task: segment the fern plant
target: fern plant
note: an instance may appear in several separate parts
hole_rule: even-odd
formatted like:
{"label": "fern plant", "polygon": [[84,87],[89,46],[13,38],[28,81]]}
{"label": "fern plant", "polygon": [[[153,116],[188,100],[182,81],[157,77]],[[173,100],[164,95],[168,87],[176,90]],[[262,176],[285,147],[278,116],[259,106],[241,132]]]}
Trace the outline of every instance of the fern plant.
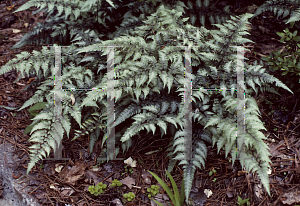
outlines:
{"label": "fern plant", "polygon": [[187,3],[188,8],[187,10],[190,14],[190,23],[195,26],[195,22],[198,21],[200,22],[202,26],[206,26],[207,24],[207,19],[211,25],[216,24],[214,23],[220,24],[224,22],[229,19],[230,19],[230,15],[233,15],[231,11],[230,12],[231,5],[227,5],[223,7],[223,10],[218,9],[215,5],[219,2],[215,2],[208,0],[200,0],[192,1],[188,0]]}
{"label": "fern plant", "polygon": [[[34,104],[45,102],[46,104],[42,111],[34,117],[31,125],[29,126],[30,130],[30,142],[37,142],[30,147],[31,155],[31,159],[27,169],[27,173],[30,171],[37,161],[46,157],[50,154],[51,148],[55,150],[61,143],[64,133],[66,132],[68,138],[71,128],[71,120],[74,119],[81,127],[85,128],[85,125],[81,125],[82,120],[86,124],[89,120],[91,115],[97,115],[100,110],[106,108],[105,103],[97,105],[100,108],[89,109],[89,111],[83,109],[79,107],[86,94],[84,91],[80,91],[74,92],[75,103],[72,103],[71,95],[71,91],[67,91],[61,92],[60,96],[62,96],[62,118],[60,122],[55,121],[55,117],[53,112],[54,102],[54,98],[53,76],[55,75],[56,71],[54,63],[55,54],[53,48],[49,50],[47,47],[43,47],[41,52],[34,51],[32,56],[25,52],[23,52],[17,56],[17,58],[9,61],[6,65],[1,68],[0,75],[14,69],[21,72],[22,76],[28,76],[29,73],[37,74],[38,79],[46,79],[41,82],[36,92],[19,110],[19,111]],[[86,70],[80,66],[76,66],[75,63],[79,61],[80,55],[75,56],[74,51],[78,48],[72,45],[68,48],[62,48],[62,53],[67,54],[68,58],[62,56],[62,65],[65,65],[62,69],[63,74],[61,78],[63,83],[63,87],[68,88],[91,88],[95,86],[101,77],[101,75],[95,76],[92,70]],[[101,125],[99,124],[97,130],[93,131],[98,138],[100,130],[99,129]],[[89,115],[82,118],[82,114],[86,114]],[[91,141],[95,141],[92,133]],[[98,119],[99,122],[103,118]],[[102,133],[105,129],[102,128]]]}
{"label": "fern plant", "polygon": [[[26,10],[33,6],[40,8],[32,14],[34,15],[42,11],[47,14],[48,12],[46,20],[42,23],[37,23],[33,30],[23,36],[20,42],[13,46],[13,49],[21,47],[28,44],[43,45],[55,44],[64,45],[69,45],[77,34],[81,35],[83,41],[77,43],[80,45],[85,46],[96,43],[98,39],[96,38],[108,39],[112,39],[125,33],[129,33],[133,28],[140,24],[142,19],[155,11],[156,2],[163,2],[159,0],[151,2],[140,2],[133,0],[124,0],[126,1],[116,0],[113,2],[109,0],[105,2],[97,0],[88,0],[90,1],[76,0],[69,1],[63,0],[46,0],[42,1],[34,0],[30,0],[15,11],[16,12]],[[131,14],[140,12],[139,18]],[[95,33],[97,34],[95,38]]]}
{"label": "fern plant", "polygon": [[[212,27],[215,22],[219,24],[223,23],[230,18],[230,15],[234,15],[231,11],[231,5],[227,5],[221,9],[217,6],[217,2],[213,2],[209,0],[199,0],[193,1],[187,0],[183,0],[184,5],[183,18],[189,18],[190,24],[196,26],[201,26]],[[110,39],[115,39],[113,38],[119,37],[123,34],[133,35],[135,33],[131,33],[137,26],[141,26],[142,21],[149,15],[156,11],[159,6],[164,5],[175,5],[176,1],[172,0],[163,1],[161,0],[152,0],[151,1],[138,0],[125,5],[124,7],[130,8],[128,12],[125,13],[121,24],[117,28],[116,32],[109,34]]]}
{"label": "fern plant", "polygon": [[[103,2],[96,0],[83,1],[81,0],[74,0],[70,1],[64,0],[46,0],[42,1],[34,0],[30,0],[15,11],[16,12],[26,10],[33,6],[40,8],[32,14],[33,15],[42,11],[47,14],[47,19],[42,23],[37,23],[33,30],[23,36],[20,42],[13,46],[13,49],[22,47],[27,44],[46,45],[53,44],[68,45],[75,39],[74,35],[78,34],[82,36],[83,41],[77,43],[81,46],[85,46],[98,42],[98,37],[104,40],[113,39],[124,34],[130,34],[136,27],[141,25],[142,21],[149,15],[156,11],[159,5],[174,5],[177,0],[170,0],[164,1],[160,0],[144,1],[126,0],[124,1],[118,0]],[[198,25],[209,26],[214,23],[222,23],[229,19],[231,5],[227,5],[221,10],[216,6],[216,2],[212,4],[209,0],[198,0],[194,3],[189,0],[184,0],[186,5],[183,13],[187,13],[182,17],[189,17],[191,25]],[[205,23],[210,21],[210,24]],[[92,59],[94,56],[90,56]]]}
{"label": "fern plant", "polygon": [[[253,17],[252,18],[256,17],[257,16],[266,11],[270,11],[274,12],[274,15],[277,15],[277,19],[281,18],[284,19],[286,24],[290,23],[291,25],[295,24],[297,28],[300,28],[300,25],[298,21],[300,20],[300,1],[298,0],[269,0],[257,8]],[[286,19],[285,18],[289,16],[289,17],[290,18]]]}
{"label": "fern plant", "polygon": [[[124,96],[130,94],[131,100],[124,112],[116,109],[117,117],[115,124],[108,122],[108,128],[117,127],[120,123],[130,119],[135,120],[121,136],[122,147],[126,149],[131,145],[131,138],[142,130],[155,133],[157,125],[162,134],[166,134],[166,129],[170,124],[175,126],[177,131],[170,143],[171,157],[175,160],[181,160],[180,164],[184,164],[185,193],[188,198],[192,183],[193,177],[196,167],[200,168],[204,167],[207,150],[206,146],[202,140],[211,140],[213,144],[217,143],[218,149],[225,148],[226,157],[230,152],[234,163],[236,159],[235,136],[236,120],[235,111],[236,99],[233,89],[229,94],[225,89],[219,95],[208,91],[197,91],[192,93],[192,100],[200,108],[201,112],[192,114],[192,118],[204,127],[204,131],[194,138],[192,148],[185,148],[186,134],[183,128],[183,101],[179,97],[185,95],[183,87],[185,80],[182,74],[184,71],[183,60],[181,49],[174,46],[183,45],[198,45],[198,47],[192,47],[192,65],[195,69],[192,75],[193,83],[196,88],[208,87],[235,88],[236,68],[234,64],[237,57],[236,51],[230,46],[243,44],[251,41],[241,36],[248,34],[247,30],[248,20],[253,15],[247,14],[237,17],[233,17],[223,25],[215,24],[221,29],[209,31],[203,27],[197,28],[185,23],[187,18],[179,19],[183,11],[183,4],[178,1],[174,9],[163,5],[145,21],[145,25],[137,28],[134,37],[127,35],[111,40],[103,41],[100,45],[122,45],[122,48],[116,48],[115,67],[116,78],[115,83],[115,100],[117,106]],[[276,82],[276,86],[281,87],[291,92],[284,84],[274,77],[266,73],[262,66],[256,65],[248,65],[245,73],[247,85],[251,87],[246,89],[246,131],[244,149],[239,154],[240,163],[250,171],[257,172],[269,195],[270,194],[267,170],[270,166],[268,146],[263,142],[264,136],[259,130],[264,128],[259,118],[258,109],[255,101],[252,97],[248,96],[254,92],[258,92],[255,84],[259,85],[261,91],[275,92],[270,83]],[[89,91],[81,107],[90,106],[106,98],[104,93]],[[105,56],[108,52],[105,48],[92,45],[79,50],[79,54],[98,51]],[[193,160],[189,161],[183,159],[185,150],[193,150]],[[103,87],[106,83],[106,78],[103,78],[101,83],[96,86]],[[223,77],[223,81],[217,85],[218,76]],[[108,93],[107,98],[111,98],[112,94]],[[169,93],[174,95],[171,99]],[[175,165],[173,160],[170,165]],[[178,154],[174,158],[173,154]]]}
{"label": "fern plant", "polygon": [[[55,43],[61,45],[69,44],[72,37],[75,34],[87,31],[87,30],[93,28],[97,28],[106,31],[107,27],[105,22],[100,21],[104,18],[101,18],[102,13],[107,14],[103,11],[96,14],[97,18],[90,18],[91,15],[95,14],[99,7],[99,2],[101,6],[101,2],[92,0],[88,1],[76,0],[69,1],[63,0],[43,1],[31,0],[26,3],[17,9],[15,12],[26,10],[33,6],[40,8],[32,14],[35,14],[41,12],[48,13],[47,18],[43,23],[37,23],[33,30],[22,37],[21,41],[14,45],[13,49],[21,47],[27,44],[46,45]],[[113,3],[109,0],[107,0],[108,4],[114,7]],[[92,37],[85,42],[89,42],[93,40]]]}

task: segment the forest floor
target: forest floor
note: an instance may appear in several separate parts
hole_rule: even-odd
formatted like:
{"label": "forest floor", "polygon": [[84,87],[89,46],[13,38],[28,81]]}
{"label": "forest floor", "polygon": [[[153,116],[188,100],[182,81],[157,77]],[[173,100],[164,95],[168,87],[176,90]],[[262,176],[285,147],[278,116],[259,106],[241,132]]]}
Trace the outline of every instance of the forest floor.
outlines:
{"label": "forest floor", "polygon": [[[268,129],[263,133],[268,137],[266,142],[270,148],[272,166],[270,177],[271,198],[260,186],[257,175],[247,173],[237,164],[232,166],[229,158],[225,158],[223,149],[217,155],[217,149],[209,146],[205,170],[196,170],[193,189],[193,196],[199,205],[237,205],[238,196],[244,199],[249,199],[249,205],[293,205],[300,204],[300,115],[300,93],[295,91],[293,95],[284,90],[280,90],[281,97],[265,92],[255,96],[259,107],[264,125]],[[168,161],[166,149],[168,141],[142,132],[142,139],[138,141],[134,140],[132,148],[124,154],[118,155],[124,159],[131,158],[138,161],[137,166],[132,168],[132,172],[124,170],[126,165],[123,161],[111,161],[102,164],[99,170],[91,167],[95,165],[95,156],[88,156],[88,141],[84,138],[80,138],[71,143],[67,138],[63,140],[64,149],[63,156],[71,159],[67,161],[50,161],[45,160],[39,165],[35,166],[30,173],[37,174],[34,184],[31,182],[32,191],[29,193],[43,205],[112,205],[111,201],[119,202],[124,193],[130,191],[137,195],[133,202],[124,205],[152,205],[146,195],[146,187],[149,187],[149,180],[155,181],[146,170],[151,170],[171,186],[169,180],[164,176]],[[30,11],[24,11],[13,14],[13,12],[27,0],[10,1],[0,1],[0,66],[4,65],[22,51],[32,52],[34,50],[40,51],[42,46],[27,46],[13,50],[9,50],[23,35],[31,30],[36,23],[44,20],[39,14],[32,16]],[[21,161],[11,166],[16,171],[12,175],[15,180],[24,175],[22,172],[27,166],[29,158],[28,148],[31,144],[27,142],[29,136],[24,134],[24,130],[31,122],[28,110],[12,111],[0,107],[0,145],[8,143],[13,144],[15,148],[14,152]],[[277,20],[271,11],[263,14],[253,19],[249,39],[255,42],[244,55],[251,62],[280,49],[283,45],[279,41],[279,37],[276,32],[282,32],[287,26],[281,20]],[[18,75],[15,70],[0,76],[0,106],[19,107],[34,94],[35,90],[22,91],[34,78],[24,78],[13,84]],[[92,178],[96,182],[105,182],[109,184],[114,179],[122,180],[123,186],[119,189],[109,189],[107,193],[100,195],[96,198],[88,192],[88,187]],[[180,189],[183,171],[181,166],[176,165],[171,173]],[[208,199],[204,193],[204,189],[210,189],[213,193]],[[240,9],[249,10],[249,5]],[[161,190],[161,196],[166,195],[165,191]],[[62,171],[60,165],[66,165]],[[1,181],[0,183],[0,198],[1,196]],[[280,79],[280,75],[273,74]],[[99,154],[96,149],[95,155]],[[120,202],[115,204],[120,206]]]}

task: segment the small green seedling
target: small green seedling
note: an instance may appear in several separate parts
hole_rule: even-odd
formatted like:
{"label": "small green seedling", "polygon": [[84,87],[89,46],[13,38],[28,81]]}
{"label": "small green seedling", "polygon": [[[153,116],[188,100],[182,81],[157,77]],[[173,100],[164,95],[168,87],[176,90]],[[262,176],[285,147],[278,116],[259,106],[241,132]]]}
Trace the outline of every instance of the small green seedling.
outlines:
{"label": "small green seedling", "polygon": [[128,172],[133,173],[133,170],[130,166],[127,170],[128,165],[126,165],[125,167],[124,165],[125,171],[125,172],[121,174],[123,175]]}
{"label": "small green seedling", "polygon": [[238,198],[237,204],[240,205],[245,205],[243,204],[247,203],[247,206],[251,205],[250,204],[249,197],[248,199],[244,199],[244,201],[239,195]]}
{"label": "small green seedling", "polygon": [[115,179],[112,181],[111,187],[119,186],[123,185],[122,184],[119,180]]}
{"label": "small green seedling", "polygon": [[214,169],[213,169],[209,172],[209,176],[210,176],[217,173],[218,172]]}
{"label": "small green seedling", "polygon": [[291,88],[291,89],[300,87],[299,86],[300,80],[299,81],[300,69],[300,62],[298,57],[300,54],[300,36],[297,36],[297,29],[293,32],[289,31],[288,27],[282,32],[276,32],[277,35],[281,37],[280,42],[284,43],[285,45],[284,46],[285,50],[272,51],[269,56],[261,57],[261,59],[274,71],[272,72],[281,71],[281,76],[283,76],[287,75],[285,84]]}
{"label": "small green seedling", "polygon": [[135,198],[135,194],[131,192],[127,193],[126,192],[123,196],[127,201],[131,201]]}
{"label": "small green seedling", "polygon": [[88,191],[92,194],[96,196],[99,196],[97,195],[102,194],[106,192],[104,191],[107,187],[107,185],[102,183],[101,181],[100,183],[99,183],[95,186],[89,186]]}
{"label": "small green seedling", "polygon": [[155,185],[151,185],[151,187],[149,188],[147,188],[147,192],[149,193],[148,196],[148,198],[150,198],[154,196],[159,193],[159,186]]}

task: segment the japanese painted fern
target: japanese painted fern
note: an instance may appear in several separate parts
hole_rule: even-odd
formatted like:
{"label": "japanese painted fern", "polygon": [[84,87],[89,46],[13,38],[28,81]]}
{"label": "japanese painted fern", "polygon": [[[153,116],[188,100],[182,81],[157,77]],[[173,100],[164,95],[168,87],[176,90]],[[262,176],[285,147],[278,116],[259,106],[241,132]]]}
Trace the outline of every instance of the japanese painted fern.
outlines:
{"label": "japanese painted fern", "polygon": [[264,3],[264,4],[257,8],[257,9],[253,17],[257,16],[266,11],[273,11],[276,16],[277,14],[277,18],[281,18],[283,19],[289,16],[289,18],[285,20],[286,24],[289,23],[294,23],[296,22],[296,25],[299,29],[300,28],[300,24],[298,23],[297,22],[298,21],[300,20],[300,1],[298,0],[269,0]]}
{"label": "japanese painted fern", "polygon": [[[124,143],[129,143],[121,146],[129,148],[132,137],[145,129],[154,133],[158,125],[163,135],[170,124],[176,127],[177,131],[170,144],[171,155],[174,160],[181,160],[180,164],[184,165],[185,188],[186,196],[188,197],[196,167],[204,167],[207,150],[203,140],[210,141],[217,143],[218,149],[224,148],[227,156],[230,152],[234,163],[236,157],[236,150],[235,146],[236,136],[236,114],[234,108],[237,100],[233,89],[229,92],[224,90],[219,94],[215,94],[209,91],[196,91],[192,93],[193,103],[200,109],[200,113],[192,113],[191,118],[200,125],[205,126],[202,133],[194,136],[192,148],[185,148],[184,143],[187,135],[183,129],[183,99],[177,98],[184,95],[185,79],[183,75],[184,70],[183,59],[183,50],[179,46],[195,45],[199,47],[191,47],[192,52],[193,80],[193,88],[235,88],[236,70],[235,59],[244,57],[237,56],[234,47],[251,41],[241,36],[248,34],[247,30],[248,20],[252,15],[246,14],[239,17],[233,17],[223,25],[215,25],[221,29],[209,31],[203,27],[197,28],[185,23],[188,18],[179,18],[184,10],[179,2],[173,9],[162,6],[145,21],[145,25],[137,28],[134,36],[127,35],[112,40],[102,41],[101,45],[105,46],[114,45],[122,46],[115,49],[115,72],[116,76],[115,85],[115,102],[117,106],[124,95],[130,94],[133,102],[127,104],[127,110],[116,110],[116,124],[108,123],[108,128],[117,127],[120,123],[130,119],[135,120],[131,125],[122,135],[120,140]],[[270,82],[291,92],[284,84],[274,77],[265,73],[265,69],[260,66],[246,65],[245,77],[248,88],[246,88],[246,129],[244,150],[239,153],[239,159],[241,163],[249,171],[257,172],[269,195],[270,194],[267,170],[270,166],[268,146],[263,142],[264,136],[259,130],[264,128],[259,118],[258,109],[255,101],[250,95],[253,91],[257,92],[256,84],[263,90],[275,92]],[[107,97],[104,93],[90,91],[80,107],[91,106]],[[95,44],[81,49],[79,53],[97,51],[104,55],[108,53],[106,49]],[[184,152],[193,149],[193,160],[188,161],[184,160]],[[101,83],[96,87],[105,87],[107,78],[103,78]],[[219,77],[223,77],[223,81],[218,83]],[[112,98],[112,94],[108,93],[107,98]],[[168,96],[172,93],[172,99]]]}

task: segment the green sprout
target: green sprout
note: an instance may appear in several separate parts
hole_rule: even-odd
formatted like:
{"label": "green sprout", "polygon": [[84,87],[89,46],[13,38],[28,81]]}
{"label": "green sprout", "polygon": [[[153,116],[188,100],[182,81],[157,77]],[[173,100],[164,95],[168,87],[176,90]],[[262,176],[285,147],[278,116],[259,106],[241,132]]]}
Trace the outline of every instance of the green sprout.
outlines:
{"label": "green sprout", "polygon": [[112,181],[111,187],[119,186],[123,185],[122,184],[119,180],[115,179]]}
{"label": "green sprout", "polygon": [[287,75],[286,82],[290,88],[298,88],[295,86],[299,86],[300,64],[299,58],[298,58],[300,54],[300,36],[297,36],[297,29],[293,32],[289,31],[288,27],[282,32],[276,32],[277,35],[281,37],[280,41],[285,44],[285,50],[272,51],[269,56],[263,57],[261,58],[269,67],[273,72],[280,71],[281,75],[282,76],[283,76]]}
{"label": "green sprout", "polygon": [[126,165],[125,167],[124,165],[125,171],[125,172],[121,174],[123,175],[128,172],[133,173],[133,170],[130,166],[127,170],[128,165]]}
{"label": "green sprout", "polygon": [[154,196],[159,193],[159,186],[155,185],[151,185],[151,187],[149,188],[147,188],[147,192],[149,193],[148,196],[150,198]]}
{"label": "green sprout", "polygon": [[127,193],[126,192],[123,196],[127,201],[131,201],[135,198],[135,194],[131,192]]}
{"label": "green sprout", "polygon": [[239,195],[238,198],[237,204],[240,205],[244,205],[246,202],[248,206],[249,205],[250,205],[249,197],[248,199],[244,199],[244,201]]}
{"label": "green sprout", "polygon": [[214,169],[213,169],[209,172],[209,176],[210,176],[217,173],[218,172]]}
{"label": "green sprout", "polygon": [[101,181],[100,183],[99,183],[95,186],[89,186],[88,191],[95,196],[99,196],[97,195],[102,194],[106,192],[104,191],[107,187],[107,185],[102,183]]}

